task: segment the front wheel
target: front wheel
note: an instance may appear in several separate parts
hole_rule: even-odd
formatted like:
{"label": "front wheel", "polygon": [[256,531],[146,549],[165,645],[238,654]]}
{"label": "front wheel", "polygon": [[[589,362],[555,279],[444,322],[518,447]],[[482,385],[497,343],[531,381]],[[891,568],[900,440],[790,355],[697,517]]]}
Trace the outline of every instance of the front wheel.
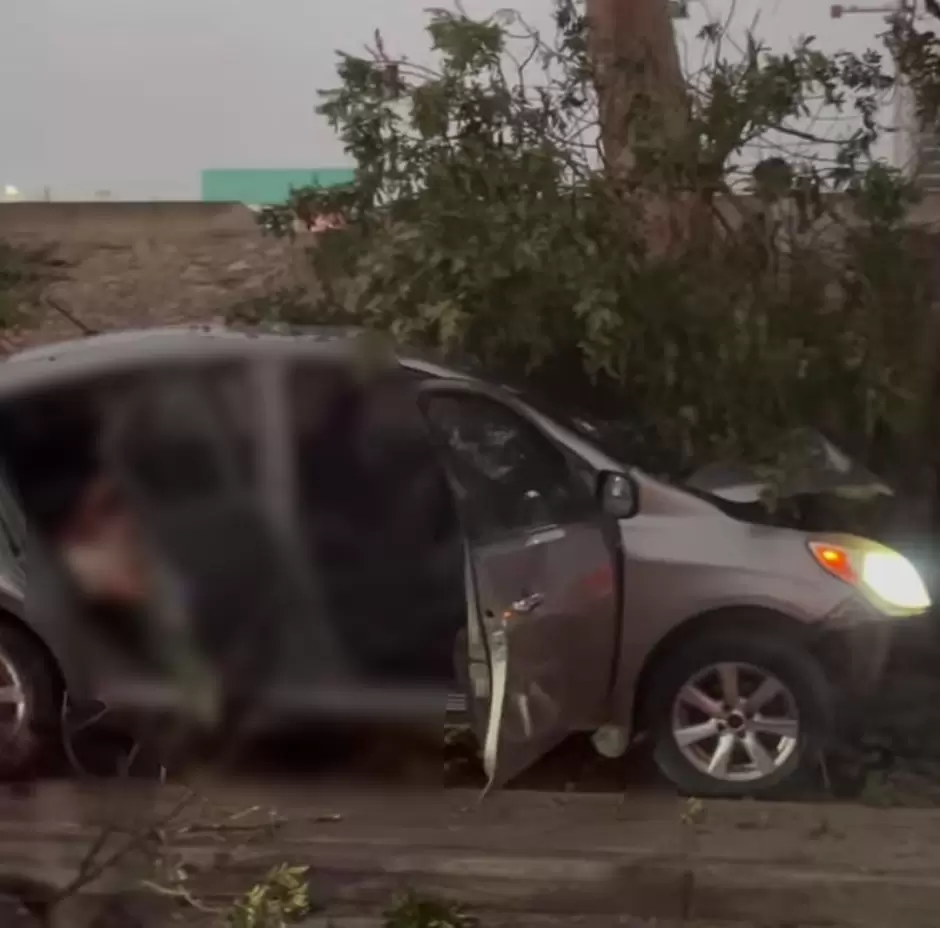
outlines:
{"label": "front wheel", "polygon": [[736,632],[703,633],[670,653],[654,668],[647,720],[653,737],[655,760],[662,773],[686,794],[707,797],[767,796],[795,788],[818,764],[831,719],[831,694],[820,664],[801,644],[776,633]]}
{"label": "front wheel", "polygon": [[58,688],[55,676],[45,656],[27,635],[11,625],[0,624],[0,781],[19,780],[35,774],[56,744]]}

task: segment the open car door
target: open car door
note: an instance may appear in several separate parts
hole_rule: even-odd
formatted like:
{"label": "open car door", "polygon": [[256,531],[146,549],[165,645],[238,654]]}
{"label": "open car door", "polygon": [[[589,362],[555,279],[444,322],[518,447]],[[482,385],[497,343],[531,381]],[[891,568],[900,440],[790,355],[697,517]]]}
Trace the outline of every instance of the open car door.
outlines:
{"label": "open car door", "polygon": [[[516,407],[472,384],[437,382],[423,385],[419,400],[451,479],[468,543],[468,629],[472,714],[482,746],[489,788],[497,787],[524,770],[576,730],[590,729],[604,722],[619,636],[619,576],[614,526],[608,524],[589,488],[570,466],[564,452]],[[488,679],[480,679],[484,661]]]}

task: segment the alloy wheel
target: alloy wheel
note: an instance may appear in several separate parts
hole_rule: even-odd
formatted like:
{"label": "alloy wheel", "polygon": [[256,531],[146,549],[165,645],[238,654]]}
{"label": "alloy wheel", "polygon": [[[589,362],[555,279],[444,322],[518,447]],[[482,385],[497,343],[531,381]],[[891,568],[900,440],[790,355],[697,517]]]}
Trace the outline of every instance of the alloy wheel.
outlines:
{"label": "alloy wheel", "polygon": [[22,679],[16,667],[7,655],[0,651],[0,744],[13,742],[19,735],[27,721],[27,695]]}
{"label": "alloy wheel", "polygon": [[754,782],[772,775],[791,759],[799,744],[801,730],[798,706],[792,692],[780,679],[765,670],[749,664],[724,662],[708,665],[695,673],[678,691],[672,709],[672,735],[682,755],[699,771],[724,782]]}

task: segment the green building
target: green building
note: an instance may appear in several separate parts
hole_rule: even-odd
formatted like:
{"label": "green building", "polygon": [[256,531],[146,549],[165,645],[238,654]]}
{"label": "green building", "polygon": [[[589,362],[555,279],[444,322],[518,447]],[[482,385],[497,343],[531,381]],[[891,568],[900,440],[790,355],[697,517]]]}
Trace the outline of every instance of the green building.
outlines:
{"label": "green building", "polygon": [[220,202],[240,202],[250,205],[262,206],[282,204],[288,200],[292,189],[313,186],[329,187],[350,182],[355,175],[352,168],[322,168],[318,169],[209,169],[201,171],[201,197],[203,201]]}

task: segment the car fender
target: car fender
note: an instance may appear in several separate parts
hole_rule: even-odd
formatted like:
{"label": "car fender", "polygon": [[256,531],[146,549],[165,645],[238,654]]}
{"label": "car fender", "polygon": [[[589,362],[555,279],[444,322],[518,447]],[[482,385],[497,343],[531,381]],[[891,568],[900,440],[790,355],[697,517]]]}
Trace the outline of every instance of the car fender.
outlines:
{"label": "car fender", "polygon": [[54,629],[45,623],[36,621],[36,616],[27,605],[21,584],[6,574],[0,573],[0,613],[3,621],[21,629],[30,638],[34,640],[49,662],[58,682],[71,692],[80,685],[80,670],[77,661],[69,657],[69,650],[61,635],[57,635]]}
{"label": "car fender", "polygon": [[71,698],[78,701],[94,697],[92,682],[101,671],[89,659],[88,649],[83,647],[81,622],[75,620],[72,604],[62,586],[63,581],[55,570],[47,566],[41,553],[31,544],[27,562],[27,583],[28,595],[24,596],[22,592],[10,602],[10,613],[21,621],[28,632],[35,636],[46,650]]}
{"label": "car fender", "polygon": [[845,584],[826,574],[813,562],[802,533],[740,523],[716,512],[714,520],[700,513],[691,519],[669,516],[639,516],[621,523],[621,541],[624,560],[624,598],[621,641],[610,708],[611,724],[631,727],[639,688],[649,662],[664,641],[693,625],[702,629],[710,619],[733,614],[746,621],[747,617],[776,617],[808,631],[822,627],[828,617],[843,604],[850,591]]}

